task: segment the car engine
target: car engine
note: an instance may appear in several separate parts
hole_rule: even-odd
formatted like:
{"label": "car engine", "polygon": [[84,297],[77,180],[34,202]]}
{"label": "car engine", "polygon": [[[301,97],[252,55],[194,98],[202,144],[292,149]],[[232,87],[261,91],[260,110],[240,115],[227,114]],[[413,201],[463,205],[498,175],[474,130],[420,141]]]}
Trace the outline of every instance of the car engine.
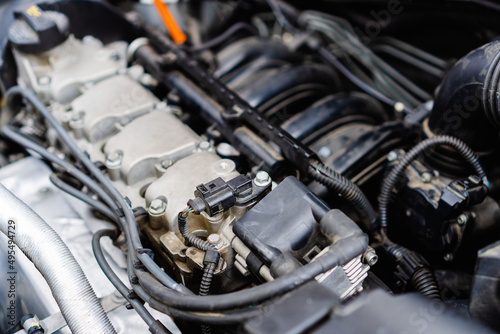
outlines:
{"label": "car engine", "polygon": [[500,51],[499,4],[484,0],[338,0],[312,2],[272,0],[230,1],[94,0],[0,1],[0,303],[0,332],[9,334],[74,333],[488,333],[500,332],[500,151]]}

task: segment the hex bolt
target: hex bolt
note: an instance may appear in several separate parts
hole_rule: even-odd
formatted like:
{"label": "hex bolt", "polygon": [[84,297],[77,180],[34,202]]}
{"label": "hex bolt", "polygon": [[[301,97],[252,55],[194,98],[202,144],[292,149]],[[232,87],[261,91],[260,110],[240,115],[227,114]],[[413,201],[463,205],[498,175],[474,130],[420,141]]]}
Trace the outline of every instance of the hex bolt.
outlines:
{"label": "hex bolt", "polygon": [[209,243],[215,247],[217,249],[221,248],[222,244],[222,240],[220,235],[218,234],[210,234],[207,238],[208,243]]}
{"label": "hex bolt", "polygon": [[160,198],[156,198],[150,203],[149,210],[150,219],[149,220],[150,226],[153,230],[157,230],[166,225],[167,221],[165,215],[167,207],[167,202]]}
{"label": "hex bolt", "polygon": [[257,173],[255,178],[254,179],[255,186],[256,185],[260,187],[265,187],[269,185],[272,181],[272,180],[270,176],[267,172],[263,171],[261,171]]}
{"label": "hex bolt", "polygon": [[327,158],[331,156],[332,154],[332,153],[331,149],[326,146],[322,146],[318,151],[318,155],[322,158]]}
{"label": "hex bolt", "polygon": [[446,253],[443,259],[445,260],[443,261],[449,262],[453,260],[453,255],[451,253],[447,253],[447,255]]}
{"label": "hex bolt", "polygon": [[73,113],[69,122],[70,127],[74,129],[79,128],[83,126],[85,116],[85,112],[81,111]]}
{"label": "hex bolt", "polygon": [[166,210],[166,208],[167,206],[165,201],[159,198],[155,198],[151,203],[149,209],[149,213],[152,215],[159,215],[163,214]]}
{"label": "hex bolt", "polygon": [[168,110],[168,106],[166,102],[162,101],[163,102],[160,102],[155,105],[155,109],[159,111],[166,111]]}
{"label": "hex bolt", "polygon": [[106,160],[105,163],[107,167],[116,167],[121,165],[122,159],[122,154],[118,151],[114,151],[112,152],[106,156]]}
{"label": "hex bolt", "polygon": [[394,104],[394,110],[397,112],[403,112],[405,108],[405,106],[402,102],[398,102]]}
{"label": "hex bolt", "polygon": [[368,248],[364,254],[363,255],[363,262],[371,266],[375,265],[378,261],[378,256],[373,248],[369,247]]}
{"label": "hex bolt", "polygon": [[432,179],[432,174],[428,172],[424,172],[421,176],[421,181],[424,183],[430,183]]}
{"label": "hex bolt", "polygon": [[69,126],[73,131],[75,138],[80,139],[84,137],[84,126],[85,112],[83,111],[79,111],[73,113],[68,123]]}
{"label": "hex bolt", "polygon": [[177,57],[173,52],[169,52],[165,54],[162,57],[165,62],[165,63],[170,64],[174,63],[177,59]]}
{"label": "hex bolt", "polygon": [[230,144],[226,143],[220,143],[217,147],[216,151],[217,151],[218,154],[224,157],[229,156],[232,154],[232,148]]}
{"label": "hex bolt", "polygon": [[215,244],[219,243],[221,239],[220,235],[216,234],[211,234],[207,237],[207,241],[211,244]]}
{"label": "hex bolt", "polygon": [[119,125],[123,127],[130,123],[131,121],[132,120],[128,117],[122,117],[119,121]]}
{"label": "hex bolt", "polygon": [[120,167],[121,167],[123,157],[121,151],[113,151],[106,156],[105,165],[107,167],[108,173],[109,178],[114,181],[120,179],[121,175]]}
{"label": "hex bolt", "polygon": [[175,163],[171,160],[168,159],[166,160],[161,161],[161,166],[163,169],[167,169],[173,165]]}
{"label": "hex bolt", "polygon": [[468,216],[465,214],[460,214],[457,218],[457,220],[456,220],[458,224],[459,225],[463,226],[464,225],[468,222]]}
{"label": "hex bolt", "polygon": [[199,149],[203,151],[208,151],[211,147],[211,146],[210,142],[206,141],[202,141],[199,145]]}
{"label": "hex bolt", "polygon": [[398,155],[397,152],[393,151],[390,151],[387,156],[387,160],[390,162],[393,162],[397,160],[398,159]]}

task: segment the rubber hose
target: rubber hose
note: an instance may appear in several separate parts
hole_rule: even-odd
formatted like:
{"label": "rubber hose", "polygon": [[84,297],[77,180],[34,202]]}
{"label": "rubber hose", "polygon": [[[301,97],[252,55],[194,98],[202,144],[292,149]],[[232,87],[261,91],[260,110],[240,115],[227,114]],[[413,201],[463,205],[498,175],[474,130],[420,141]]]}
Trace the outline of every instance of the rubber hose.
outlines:
{"label": "rubber hose", "polygon": [[66,245],[55,231],[37,214],[28,206],[14,195],[2,185],[0,185],[0,202],[2,206],[0,213],[0,230],[9,237],[15,231],[14,239],[16,244],[31,261],[46,280],[66,322],[73,333],[77,334],[92,333],[116,333],[95,293],[78,263]]}

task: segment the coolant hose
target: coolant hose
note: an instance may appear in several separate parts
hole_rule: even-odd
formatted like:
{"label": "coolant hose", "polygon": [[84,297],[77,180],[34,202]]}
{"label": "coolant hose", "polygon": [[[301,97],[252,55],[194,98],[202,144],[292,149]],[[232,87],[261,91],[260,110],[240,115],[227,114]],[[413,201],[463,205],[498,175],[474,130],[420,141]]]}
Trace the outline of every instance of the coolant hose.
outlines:
{"label": "coolant hose", "polygon": [[17,246],[33,263],[46,280],[66,322],[73,333],[77,334],[84,333],[116,333],[85,275],[68,248],[55,231],[37,214],[28,206],[0,184],[0,230],[6,235],[12,236]]}
{"label": "coolant hose", "polygon": [[432,111],[428,121],[429,136],[436,135],[450,135],[458,138],[468,145],[476,152],[489,152],[497,148],[500,126],[500,110],[499,106],[500,98],[499,92],[500,88],[500,41],[497,40],[476,49],[465,56],[450,69],[437,90]]}

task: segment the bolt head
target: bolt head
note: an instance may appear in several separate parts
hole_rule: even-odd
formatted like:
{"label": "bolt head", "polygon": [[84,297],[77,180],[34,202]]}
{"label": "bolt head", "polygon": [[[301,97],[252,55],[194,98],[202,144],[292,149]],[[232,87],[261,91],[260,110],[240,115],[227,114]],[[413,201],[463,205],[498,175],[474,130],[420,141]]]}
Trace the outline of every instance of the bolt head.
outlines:
{"label": "bolt head", "polygon": [[162,199],[156,198],[158,199],[155,199],[151,202],[149,210],[151,214],[160,214],[166,211],[166,204]]}
{"label": "bolt head", "polygon": [[374,255],[370,257],[367,262],[368,262],[368,265],[371,266],[375,265],[378,261],[378,256],[376,255]]}
{"label": "bolt head", "polygon": [[166,102],[162,101],[163,102],[160,102],[155,105],[155,109],[160,111],[164,111],[168,110],[168,106]]}
{"label": "bolt head", "polygon": [[254,181],[257,186],[263,187],[268,186],[271,182],[272,180],[270,176],[267,172],[263,171],[261,171],[257,173],[255,178]]}
{"label": "bolt head", "polygon": [[74,112],[72,116],[71,117],[69,124],[71,127],[76,128],[83,126],[85,116],[85,112],[81,111],[77,112]]}
{"label": "bolt head", "polygon": [[172,166],[174,162],[171,160],[165,160],[161,161],[161,166],[163,169],[167,169]]}
{"label": "bolt head", "polygon": [[326,146],[322,146],[318,151],[318,155],[322,158],[327,158],[331,156],[332,154],[332,153],[331,149]]}
{"label": "bolt head", "polygon": [[374,250],[372,249],[368,249],[370,250],[366,251],[363,257],[364,262],[370,266],[371,266],[375,265],[378,261],[378,256]]}
{"label": "bolt head", "polygon": [[105,164],[109,167],[115,167],[120,165],[122,160],[122,154],[118,151],[113,151],[106,156],[106,159]]}
{"label": "bolt head", "polygon": [[403,112],[405,107],[405,106],[402,102],[398,102],[394,104],[394,110],[397,112]]}
{"label": "bolt head", "polygon": [[206,141],[204,141],[199,144],[199,149],[203,151],[208,151],[211,147],[211,146],[210,142]]}
{"label": "bolt head", "polygon": [[220,235],[216,234],[211,234],[207,237],[207,241],[211,244],[215,244],[214,245],[218,244],[221,240],[221,239]]}
{"label": "bolt head", "polygon": [[428,172],[426,172],[421,175],[421,180],[423,183],[427,183],[431,182],[432,178],[432,174]]}
{"label": "bolt head", "polygon": [[393,162],[397,160],[398,156],[397,152],[393,151],[389,152],[389,153],[387,157],[387,159],[389,162]]}
{"label": "bolt head", "polygon": [[217,153],[222,156],[230,156],[232,153],[232,148],[230,144],[226,143],[220,143],[217,147]]}
{"label": "bolt head", "polygon": [[445,254],[445,255],[443,259],[448,262],[452,261],[453,257],[454,256],[450,253],[449,253]]}
{"label": "bolt head", "polygon": [[460,225],[464,225],[468,222],[468,218],[467,215],[463,214],[460,214],[457,218],[457,223]]}
{"label": "bolt head", "polygon": [[163,60],[167,63],[173,63],[177,60],[177,56],[172,52],[169,52],[163,55]]}

